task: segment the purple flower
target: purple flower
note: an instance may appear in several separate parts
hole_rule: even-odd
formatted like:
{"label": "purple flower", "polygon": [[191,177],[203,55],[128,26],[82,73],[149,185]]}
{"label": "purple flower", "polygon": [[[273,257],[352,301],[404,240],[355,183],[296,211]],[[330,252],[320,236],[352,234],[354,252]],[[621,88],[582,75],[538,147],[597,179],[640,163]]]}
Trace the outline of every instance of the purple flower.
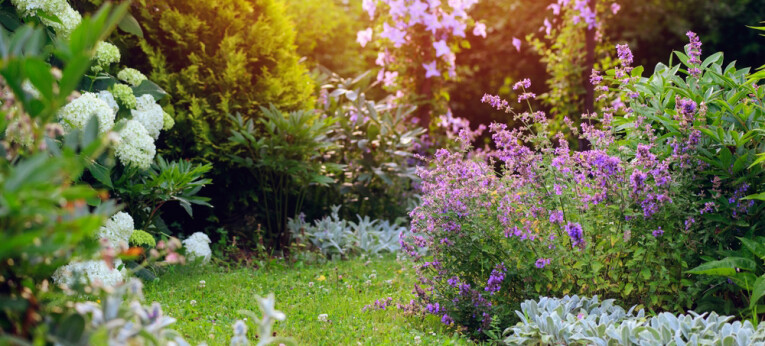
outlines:
{"label": "purple flower", "polygon": [[550,264],[551,260],[552,259],[546,258],[539,258],[535,263],[536,267],[541,269],[545,267],[546,265]]}
{"label": "purple flower", "polygon": [[555,211],[550,211],[549,222],[554,223],[562,223],[564,220],[564,215],[563,211],[557,210],[553,210]]}
{"label": "purple flower", "polygon": [[579,223],[573,223],[569,222],[565,227],[565,229],[572,241],[574,247],[580,246],[583,242],[583,229]]}
{"label": "purple flower", "polygon": [[664,232],[661,227],[660,225],[658,228],[658,229],[652,231],[652,235],[655,237],[658,237],[664,234]]}
{"label": "purple flower", "polygon": [[426,78],[435,77],[439,77],[440,73],[436,66],[436,62],[435,60],[428,64],[422,64],[426,71],[426,75],[425,76]]}
{"label": "purple flower", "polygon": [[435,57],[440,57],[444,55],[447,55],[451,53],[451,51],[445,40],[440,40],[433,43],[433,46],[436,51],[435,55],[437,56]]}
{"label": "purple flower", "polygon": [[522,44],[521,40],[515,37],[513,37],[512,40],[512,44],[516,49],[519,53],[521,49],[521,44]]}
{"label": "purple flower", "polygon": [[454,276],[447,280],[447,282],[448,284],[453,287],[457,287],[460,283],[459,278],[456,276]]}
{"label": "purple flower", "polygon": [[520,88],[528,89],[531,85],[531,83],[530,79],[526,78],[514,84],[513,89],[513,90],[517,90]]}
{"label": "purple flower", "polygon": [[600,72],[594,69],[593,69],[591,73],[590,80],[591,84],[595,85],[599,85],[602,81],[602,76],[600,76]]}
{"label": "purple flower", "polygon": [[617,50],[617,54],[619,59],[622,66],[623,67],[628,67],[632,65],[633,61],[633,55],[628,45],[624,44],[620,44],[616,46]]}
{"label": "purple flower", "polygon": [[441,322],[447,325],[450,325],[454,323],[454,321],[448,314],[444,314],[442,317]]}
{"label": "purple flower", "polygon": [[504,271],[505,273],[506,269],[503,264],[498,264],[492,271],[490,277],[487,282],[487,286],[485,287],[485,291],[489,291],[493,294],[501,289],[501,283],[505,277]]}

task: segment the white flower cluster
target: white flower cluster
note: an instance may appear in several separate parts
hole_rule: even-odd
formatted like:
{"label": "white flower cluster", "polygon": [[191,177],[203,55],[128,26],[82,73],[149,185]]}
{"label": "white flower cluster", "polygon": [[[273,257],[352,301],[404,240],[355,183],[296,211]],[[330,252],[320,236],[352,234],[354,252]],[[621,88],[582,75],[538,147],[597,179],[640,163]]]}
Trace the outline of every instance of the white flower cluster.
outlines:
{"label": "white flower cluster", "polygon": [[97,73],[102,71],[106,69],[111,64],[119,62],[121,58],[120,50],[113,44],[106,42],[102,41],[98,42],[95,48],[95,52],[93,58],[94,63],[90,70]]}
{"label": "white flower cluster", "polygon": [[156,140],[164,125],[164,112],[161,106],[156,103],[152,95],[146,94],[137,98],[137,102],[136,109],[131,111],[134,120],[136,120],[142,124],[150,136]]}
{"label": "white flower cluster", "polygon": [[124,81],[133,86],[138,86],[142,81],[147,79],[147,77],[137,70],[132,68],[125,68],[118,72],[117,76],[120,80]]}
{"label": "white flower cluster", "polygon": [[65,285],[70,287],[76,283],[74,278],[78,278],[79,284],[98,283],[107,287],[113,287],[122,282],[125,276],[125,272],[116,269],[123,264],[119,259],[115,259],[114,263],[114,268],[110,269],[106,262],[102,260],[95,260],[80,262],[74,262],[57,269],[52,278],[56,285]]}
{"label": "white flower cluster", "polygon": [[85,93],[68,104],[61,109],[58,114],[61,124],[65,131],[70,131],[74,129],[83,129],[92,115],[96,115],[99,123],[99,133],[104,134],[113,128],[116,114],[111,106],[101,98],[99,94],[91,93]]}
{"label": "white flower cluster", "polygon": [[199,257],[203,258],[203,263],[208,263],[211,258],[211,250],[209,244],[211,242],[208,236],[201,232],[196,232],[182,242],[186,250],[186,255],[189,260],[193,260]]}
{"label": "white flower cluster", "polygon": [[125,212],[119,212],[114,215],[102,226],[97,234],[97,238],[106,238],[111,246],[114,248],[118,248],[122,245],[128,246],[127,245],[134,230],[134,222],[131,216]]}
{"label": "white flower cluster", "polygon": [[135,166],[141,169],[148,169],[153,161],[156,152],[156,148],[153,140],[143,125],[138,120],[127,120],[122,130],[119,132],[120,140],[115,147],[115,154],[124,165],[129,166]]}
{"label": "white flower cluster", "polygon": [[119,111],[119,107],[112,93],[107,90],[103,90],[98,93],[98,97],[103,101],[112,109],[115,114]]}
{"label": "white flower cluster", "polygon": [[33,15],[39,10],[50,16],[56,16],[60,22],[55,21],[44,17],[39,18],[42,23],[54,29],[57,34],[67,38],[71,35],[72,31],[80,24],[82,18],[79,12],[75,11],[66,0],[11,0],[12,4],[24,15]]}

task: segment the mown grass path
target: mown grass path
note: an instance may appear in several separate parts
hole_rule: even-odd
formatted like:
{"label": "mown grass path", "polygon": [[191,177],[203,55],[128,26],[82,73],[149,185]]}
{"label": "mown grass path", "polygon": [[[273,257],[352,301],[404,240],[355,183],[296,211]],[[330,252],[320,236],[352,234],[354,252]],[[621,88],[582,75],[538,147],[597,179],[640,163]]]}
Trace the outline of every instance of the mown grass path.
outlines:
{"label": "mown grass path", "polygon": [[[165,313],[177,319],[177,323],[170,327],[182,333],[192,345],[203,341],[211,345],[227,345],[232,333],[232,323],[244,317],[239,310],[250,310],[261,316],[254,296],[264,296],[272,292],[276,294],[276,309],[286,313],[287,319],[276,324],[274,330],[278,335],[292,337],[300,345],[355,345],[359,344],[378,345],[382,344],[403,345],[419,343],[423,345],[465,344],[467,340],[456,335],[453,328],[446,327],[432,315],[425,318],[405,315],[395,307],[396,302],[408,301],[414,296],[411,292],[415,274],[410,262],[397,260],[393,255],[381,258],[359,259],[311,265],[288,265],[278,261],[272,261],[259,269],[243,268],[229,270],[213,266],[200,267],[191,265],[176,268],[145,287],[146,302],[157,301],[161,303]],[[361,311],[364,306],[392,296],[395,303],[385,310]],[[327,314],[327,322],[319,321],[319,314]],[[204,288],[200,284],[201,279],[205,281]],[[254,332],[250,331],[251,341]]]}

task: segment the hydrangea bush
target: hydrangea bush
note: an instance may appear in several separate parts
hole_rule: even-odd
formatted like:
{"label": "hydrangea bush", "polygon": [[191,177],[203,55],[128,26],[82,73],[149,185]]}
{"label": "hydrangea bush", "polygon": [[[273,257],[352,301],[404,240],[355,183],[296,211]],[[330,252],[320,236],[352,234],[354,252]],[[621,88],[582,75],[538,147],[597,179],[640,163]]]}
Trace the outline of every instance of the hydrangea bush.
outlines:
{"label": "hydrangea bush", "polygon": [[[598,294],[651,308],[677,310],[690,307],[692,299],[684,293],[687,245],[694,215],[693,178],[700,163],[694,156],[700,149],[700,131],[693,128],[694,122],[705,118],[707,108],[683,96],[674,97],[668,111],[678,124],[671,136],[660,137],[663,130],[644,125],[642,118],[625,102],[640,97],[640,89],[636,87],[642,68],[632,68],[632,55],[627,45],[618,45],[619,65],[604,77],[595,70],[591,79],[610,106],[583,117],[598,125],[582,124],[579,130],[567,119],[575,134],[589,141],[591,149],[580,152],[572,151],[563,135],[550,133],[548,117],[541,111],[514,112],[510,102],[491,95],[484,96],[484,102],[511,114],[520,127],[511,130],[501,123],[490,126],[496,150],[470,152],[466,131],[462,135],[463,150],[452,151],[440,149],[430,163],[431,167],[421,169],[423,203],[412,211],[412,234],[402,239],[402,245],[420,262],[421,284],[414,288],[426,311],[439,316],[446,323],[457,323],[475,331],[486,330],[496,317],[505,321],[512,319],[511,309],[526,298],[539,295]],[[519,91],[518,103],[528,105],[534,94],[527,91],[532,82],[525,80],[514,85]],[[433,257],[421,257],[416,249],[426,245]],[[632,126],[623,126],[623,119],[635,120]]]}

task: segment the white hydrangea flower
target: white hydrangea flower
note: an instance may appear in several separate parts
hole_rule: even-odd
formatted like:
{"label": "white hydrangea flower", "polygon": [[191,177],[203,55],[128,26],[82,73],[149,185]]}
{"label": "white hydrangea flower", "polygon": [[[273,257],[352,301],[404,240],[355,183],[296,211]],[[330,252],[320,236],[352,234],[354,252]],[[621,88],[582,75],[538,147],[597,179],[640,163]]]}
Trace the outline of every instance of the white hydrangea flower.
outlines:
{"label": "white hydrangea flower", "polygon": [[39,17],[42,23],[54,29],[56,33],[64,38],[68,38],[72,32],[80,23],[82,18],[79,12],[75,11],[66,0],[12,0],[12,4],[20,11],[22,15],[34,15],[36,11],[40,10],[49,15],[54,15],[60,20],[60,24],[47,18]]}
{"label": "white hydrangea flower", "polygon": [[85,93],[68,104],[61,109],[58,114],[61,124],[65,131],[70,131],[74,129],[83,129],[92,115],[96,115],[99,123],[99,134],[107,133],[113,127],[116,114],[110,106],[95,93]]}
{"label": "white hydrangea flower", "polygon": [[116,101],[112,93],[107,90],[103,90],[98,93],[99,100],[100,99],[106,103],[112,109],[115,114],[119,111],[119,106]]}
{"label": "white hydrangea flower", "polygon": [[136,109],[132,110],[131,112],[133,119],[139,121],[144,127],[152,138],[157,139],[161,130],[164,128],[164,112],[161,106],[157,104],[152,95],[146,94],[137,98],[137,102]]}
{"label": "white hydrangea flower", "polygon": [[126,212],[118,212],[109,219],[99,230],[97,234],[97,238],[104,238],[108,239],[111,246],[117,248],[122,243],[127,244],[134,230],[134,222],[132,217]]}
{"label": "white hydrangea flower", "polygon": [[209,244],[211,242],[208,236],[201,232],[196,232],[182,242],[186,250],[186,255],[189,260],[193,260],[198,257],[203,258],[203,263],[208,263],[211,258],[211,250]]}
{"label": "white hydrangea flower", "polygon": [[94,63],[91,67],[92,71],[97,73],[102,71],[106,69],[111,64],[119,62],[121,58],[120,50],[113,44],[107,42],[101,41],[96,44],[95,51],[93,58]]}
{"label": "white hydrangea flower", "polygon": [[122,264],[121,260],[115,258],[113,270],[109,268],[105,261],[101,260],[95,260],[80,262],[73,262],[57,269],[52,276],[53,280],[56,285],[62,285],[71,286],[75,284],[75,277],[78,277],[81,284],[94,283],[98,282],[104,286],[109,287],[113,287],[124,281],[125,274],[123,270],[117,270]]}
{"label": "white hydrangea flower", "polygon": [[127,120],[125,125],[119,133],[120,137],[120,141],[115,145],[115,153],[124,166],[135,166],[142,169],[148,169],[153,161],[156,152],[156,148],[153,140],[144,127],[138,120]]}
{"label": "white hydrangea flower", "polygon": [[139,71],[135,69],[131,68],[125,68],[118,72],[117,76],[120,80],[124,81],[133,86],[139,86],[142,81],[147,79],[147,77]]}

